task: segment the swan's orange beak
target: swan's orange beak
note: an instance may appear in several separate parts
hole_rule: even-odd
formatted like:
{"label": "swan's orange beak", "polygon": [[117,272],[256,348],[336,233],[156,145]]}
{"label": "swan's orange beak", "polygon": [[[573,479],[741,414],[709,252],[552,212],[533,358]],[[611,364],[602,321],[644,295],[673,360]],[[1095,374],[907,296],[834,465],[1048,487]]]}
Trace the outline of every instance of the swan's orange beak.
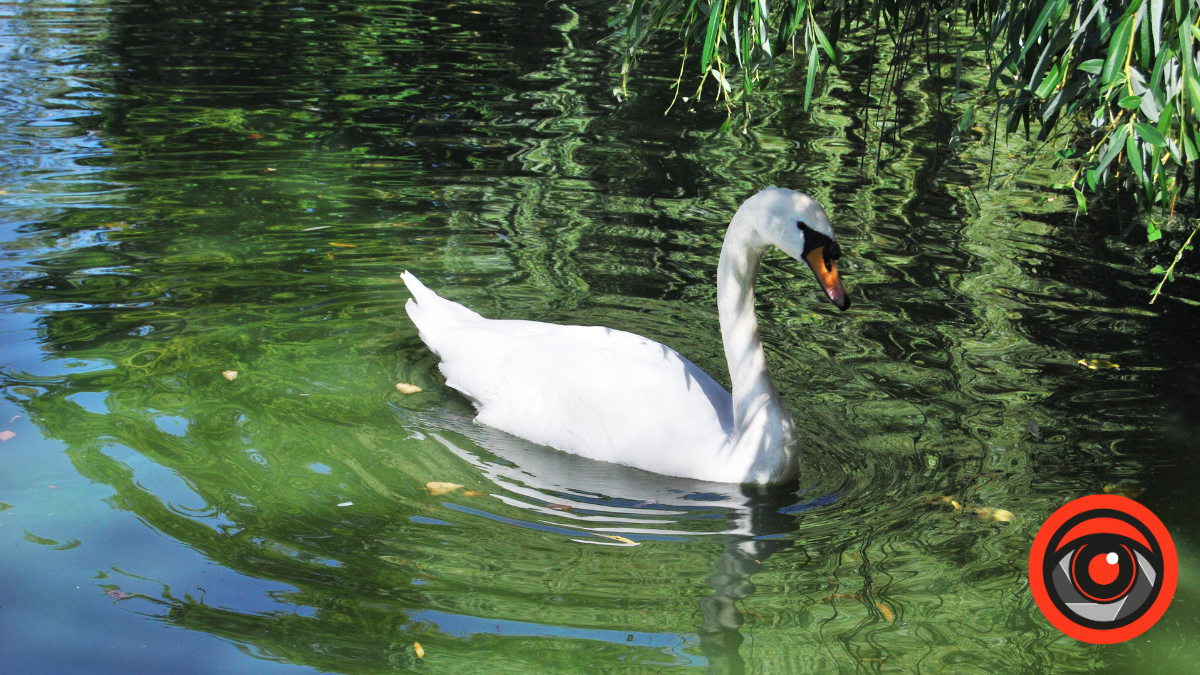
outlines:
{"label": "swan's orange beak", "polygon": [[836,307],[844,312],[850,305],[850,300],[840,280],[834,260],[825,258],[825,246],[813,250],[805,257],[807,263],[814,273],[822,289],[828,296]]}

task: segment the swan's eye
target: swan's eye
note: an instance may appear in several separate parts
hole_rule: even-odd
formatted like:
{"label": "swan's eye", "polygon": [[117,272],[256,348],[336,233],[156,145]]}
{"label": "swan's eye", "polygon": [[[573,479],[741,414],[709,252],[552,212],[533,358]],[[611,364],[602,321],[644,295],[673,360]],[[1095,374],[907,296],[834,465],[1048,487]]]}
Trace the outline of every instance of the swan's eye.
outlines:
{"label": "swan's eye", "polygon": [[821,247],[826,247],[824,255],[827,260],[829,259],[829,247],[837,245],[829,236],[809,228],[803,221],[797,221],[796,226],[803,236],[805,241],[802,253],[805,257],[812,251]]}
{"label": "swan's eye", "polygon": [[826,247],[824,255],[827,260],[837,261],[842,255],[840,245],[835,241],[833,241],[828,245]]}

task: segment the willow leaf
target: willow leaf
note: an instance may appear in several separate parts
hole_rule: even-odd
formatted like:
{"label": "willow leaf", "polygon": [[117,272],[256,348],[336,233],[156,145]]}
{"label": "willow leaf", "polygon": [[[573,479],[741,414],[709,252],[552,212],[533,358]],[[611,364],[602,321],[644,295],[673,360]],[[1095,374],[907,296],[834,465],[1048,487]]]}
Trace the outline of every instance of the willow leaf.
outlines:
{"label": "willow leaf", "polygon": [[1057,85],[1060,79],[1059,67],[1057,63],[1046,76],[1035,92],[1039,98],[1046,98],[1054,89]]}
{"label": "willow leaf", "polygon": [[724,10],[724,0],[713,0],[709,17],[704,45],[702,55],[703,70],[708,71],[714,56],[716,41],[720,31]]}
{"label": "willow leaf", "polygon": [[1128,16],[1121,22],[1109,41],[1108,46],[1108,54],[1101,75],[1101,79],[1104,84],[1110,84],[1116,77],[1117,73],[1123,71],[1125,58],[1128,49],[1133,27],[1135,16]]}
{"label": "willow leaf", "polygon": [[1147,183],[1143,165],[1142,155],[1133,135],[1126,133],[1126,148],[1127,156],[1136,176],[1144,183]]}
{"label": "willow leaf", "polygon": [[1128,126],[1122,126],[1114,131],[1100,158],[1096,171],[1097,175],[1103,174],[1111,162],[1119,153],[1124,146],[1126,136],[1129,130]]}
{"label": "willow leaf", "polygon": [[1144,141],[1158,147],[1162,147],[1167,145],[1166,138],[1154,127],[1145,123],[1135,123],[1134,125],[1138,136]]}
{"label": "willow leaf", "polygon": [[1181,128],[1180,138],[1185,160],[1190,163],[1196,161],[1200,156],[1200,150],[1197,146],[1193,131],[1190,125],[1184,124]]}
{"label": "willow leaf", "polygon": [[1034,45],[1041,34],[1053,12],[1057,7],[1059,12],[1061,11],[1062,0],[1047,0],[1042,10],[1039,14],[1020,53],[1018,61],[1023,60],[1029,51]]}
{"label": "willow leaf", "polygon": [[809,60],[807,74],[805,91],[804,106],[805,111],[809,110],[817,72],[819,60],[819,51],[810,48],[808,56]]}
{"label": "willow leaf", "polygon": [[1198,78],[1194,68],[1189,68],[1186,77],[1185,87],[1187,91],[1190,100],[1189,102],[1193,111],[1200,110],[1200,78]]}
{"label": "willow leaf", "polygon": [[811,26],[816,37],[821,46],[834,64],[837,64],[837,58],[833,49],[833,48],[818,24],[815,19],[811,21]]}
{"label": "willow leaf", "polygon": [[1163,0],[1150,0],[1150,14],[1153,42],[1157,54],[1157,52],[1162,44],[1162,28]]}

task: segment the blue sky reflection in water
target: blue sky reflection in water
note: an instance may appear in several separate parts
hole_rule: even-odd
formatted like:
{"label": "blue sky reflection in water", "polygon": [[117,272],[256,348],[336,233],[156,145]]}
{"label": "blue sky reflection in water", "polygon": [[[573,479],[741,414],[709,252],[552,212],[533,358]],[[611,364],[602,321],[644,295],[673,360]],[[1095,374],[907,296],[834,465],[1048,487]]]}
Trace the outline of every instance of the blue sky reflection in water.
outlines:
{"label": "blue sky reflection in water", "polygon": [[[134,1],[0,3],[0,429],[15,434],[0,446],[0,621],[6,672],[656,672],[1187,673],[1200,661],[1196,536],[1196,306],[1174,298],[1146,307],[1151,268],[1168,250],[1140,242],[1109,244],[1122,225],[1102,205],[1079,224],[1046,187],[1055,176],[1014,172],[1030,151],[1018,138],[999,139],[996,190],[965,191],[987,158],[971,156],[929,175],[940,122],[930,114],[934,74],[916,76],[899,106],[900,140],[875,171],[859,172],[867,53],[850,53],[811,117],[794,105],[803,85],[782,66],[746,134],[714,135],[725,115],[707,99],[666,110],[678,63],[666,55],[643,60],[627,100],[618,100],[619,44],[607,38],[608,3],[161,3]],[[739,202],[768,183],[805,190],[827,204],[847,255],[838,262],[856,305],[843,315],[822,299],[807,269],[783,256],[769,255],[759,280],[759,316],[774,376],[806,438],[803,474],[796,485],[753,491],[669,479],[565,456],[469,423],[470,405],[447,388],[403,313],[402,269],[487,316],[614,326],[667,343],[727,384],[714,304],[716,259],[725,225]],[[1137,491],[1174,534],[1182,568],[1176,600],[1160,624],[1134,643],[1093,648],[1062,637],[1036,611],[1025,582],[1025,555],[1039,524],[1061,502],[1106,488]],[[1008,524],[954,510],[941,498],[1015,513]],[[1080,370],[1078,358],[1111,359],[1120,370]],[[1170,290],[1198,298],[1195,279],[1184,275]],[[433,496],[430,480],[463,486]],[[404,396],[397,381],[424,389]]]}

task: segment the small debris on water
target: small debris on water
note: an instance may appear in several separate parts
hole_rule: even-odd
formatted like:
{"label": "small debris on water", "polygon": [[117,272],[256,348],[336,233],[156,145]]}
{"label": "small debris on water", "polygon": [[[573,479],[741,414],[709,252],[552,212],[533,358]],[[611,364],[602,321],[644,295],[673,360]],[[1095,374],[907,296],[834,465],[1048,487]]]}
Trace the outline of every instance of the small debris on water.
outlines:
{"label": "small debris on water", "polygon": [[395,385],[397,390],[404,394],[409,395],[421,392],[424,390],[420,387],[409,383],[400,382]]}
{"label": "small debris on water", "polygon": [[6,442],[17,435],[10,430],[5,430],[0,433],[0,441]]}
{"label": "small debris on water", "polygon": [[125,599],[133,596],[128,593],[118,590],[114,589],[106,591],[106,595],[114,599],[119,600]]}
{"label": "small debris on water", "polygon": [[1028,426],[1028,430],[1031,436],[1040,439],[1041,435],[1039,426],[1036,420],[1030,420]]}
{"label": "small debris on water", "polygon": [[222,376],[229,381],[234,381],[238,376],[238,371],[232,370],[222,371]]}
{"label": "small debris on water", "polygon": [[327,229],[331,226],[316,226],[303,229],[302,232],[318,231],[319,230]]}
{"label": "small debris on water", "polygon": [[414,650],[418,658],[424,658],[425,652],[422,646],[419,642],[414,642]]}
{"label": "small debris on water", "polygon": [[959,510],[962,508],[960,504],[950,496],[929,496],[922,499],[928,505],[932,505],[947,504],[952,506],[955,510]]}
{"label": "small debris on water", "polygon": [[991,520],[999,522],[1012,522],[1015,517],[1013,513],[1004,509],[985,507],[972,507],[965,512],[976,516],[985,520]]}
{"label": "small debris on water", "polygon": [[894,620],[894,615],[892,611],[886,606],[881,603],[876,603],[876,607],[880,610],[884,617],[886,621],[891,622]]}
{"label": "small debris on water", "polygon": [[1145,490],[1144,486],[1130,483],[1114,484],[1106,485],[1102,490],[1107,494],[1116,495],[1126,497],[1132,499],[1136,499],[1142,495]]}
{"label": "small debris on water", "polygon": [[463,486],[459,484],[449,482],[431,481],[426,484],[426,488],[432,496],[439,496],[462,488]]}
{"label": "small debris on water", "polygon": [[572,507],[568,505],[555,503],[547,503],[547,508],[566,512],[572,510]]}
{"label": "small debris on water", "polygon": [[1094,370],[1116,369],[1120,369],[1120,366],[1114,362],[1102,359],[1080,359],[1077,364],[1087,369]]}
{"label": "small debris on water", "polygon": [[352,506],[354,502],[350,501],[347,501],[339,503],[336,505],[340,507],[345,507]]}

